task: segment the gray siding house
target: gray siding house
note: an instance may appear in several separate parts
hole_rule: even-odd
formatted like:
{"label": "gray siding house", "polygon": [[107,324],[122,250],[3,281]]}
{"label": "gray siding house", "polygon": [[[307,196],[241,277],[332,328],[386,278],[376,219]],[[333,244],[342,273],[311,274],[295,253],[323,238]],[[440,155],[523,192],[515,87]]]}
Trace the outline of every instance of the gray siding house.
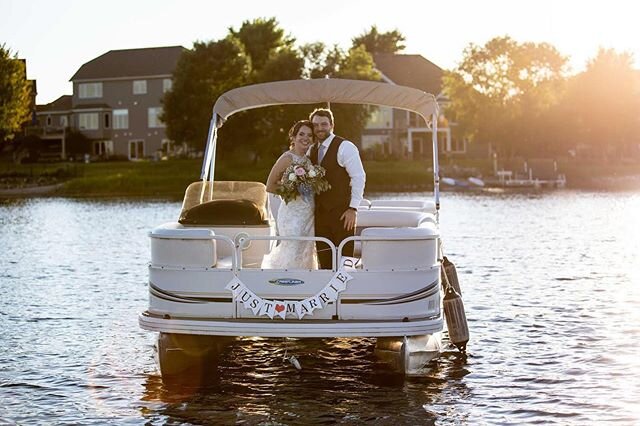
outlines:
{"label": "gray siding house", "polygon": [[[432,132],[422,118],[413,113],[388,107],[376,108],[363,133],[361,143],[363,151],[373,157],[388,156],[399,158],[430,158],[432,154]],[[442,69],[420,55],[394,54],[374,54],[374,64],[385,82],[419,89],[434,95],[442,108],[447,101],[442,92]],[[440,152],[448,155],[465,154],[467,146],[466,141],[456,138],[452,133],[452,126],[441,113],[438,125],[438,138]]]}
{"label": "gray siding house", "polygon": [[107,157],[114,155],[126,157],[132,160],[152,156],[171,150],[172,143],[166,136],[164,123],[158,119],[162,111],[161,102],[164,93],[172,88],[172,74],[180,56],[185,49],[180,46],[118,50],[110,51],[82,65],[70,80],[73,85],[73,96],[63,96],[50,104],[38,107],[38,121],[40,127],[55,129],[68,129],[79,131],[91,140],[91,147],[87,147],[87,152],[93,155]]}
{"label": "gray siding house", "polygon": [[171,143],[166,137],[165,126],[159,119],[162,110],[160,102],[164,93],[172,88],[171,75],[184,48],[180,46],[119,50],[112,50],[82,65],[71,79],[73,86],[73,126],[93,141],[93,155],[112,154],[126,156],[130,159],[140,159],[170,149]]}

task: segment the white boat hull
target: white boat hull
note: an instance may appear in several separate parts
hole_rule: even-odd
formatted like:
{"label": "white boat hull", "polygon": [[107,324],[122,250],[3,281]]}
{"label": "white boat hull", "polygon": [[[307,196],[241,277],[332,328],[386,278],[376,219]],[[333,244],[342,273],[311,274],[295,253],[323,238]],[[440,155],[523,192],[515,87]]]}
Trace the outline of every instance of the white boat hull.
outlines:
{"label": "white boat hull", "polygon": [[209,319],[168,319],[151,315],[146,312],[139,316],[139,324],[143,329],[166,333],[215,336],[228,336],[289,337],[302,338],[365,337],[412,336],[428,335],[440,332],[443,327],[443,320],[441,316],[431,319],[414,320],[405,322],[399,321],[392,322],[372,321],[300,321],[262,320],[258,321]]}

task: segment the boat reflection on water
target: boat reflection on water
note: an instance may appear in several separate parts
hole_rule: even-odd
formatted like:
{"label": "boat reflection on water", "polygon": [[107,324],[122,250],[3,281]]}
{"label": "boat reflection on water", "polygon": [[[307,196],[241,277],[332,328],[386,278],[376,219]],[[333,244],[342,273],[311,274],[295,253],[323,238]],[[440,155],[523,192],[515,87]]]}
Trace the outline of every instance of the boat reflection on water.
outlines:
{"label": "boat reflection on water", "polygon": [[[405,412],[408,422],[419,424],[433,422],[444,413],[434,411],[434,406],[444,406],[442,399],[467,398],[470,393],[462,379],[468,372],[467,367],[468,357],[461,354],[453,347],[443,351],[442,356],[434,361],[431,376],[416,378],[407,378],[391,369],[374,355],[375,338],[307,339],[255,338],[240,338],[226,347],[219,357],[218,374],[205,374],[203,380],[188,384],[164,383],[159,373],[148,375],[140,406],[141,414],[150,421],[181,422],[196,424],[211,422],[218,424],[276,422],[300,424],[331,423],[350,421],[390,421],[389,413]],[[294,355],[302,367],[299,371],[287,359]]]}

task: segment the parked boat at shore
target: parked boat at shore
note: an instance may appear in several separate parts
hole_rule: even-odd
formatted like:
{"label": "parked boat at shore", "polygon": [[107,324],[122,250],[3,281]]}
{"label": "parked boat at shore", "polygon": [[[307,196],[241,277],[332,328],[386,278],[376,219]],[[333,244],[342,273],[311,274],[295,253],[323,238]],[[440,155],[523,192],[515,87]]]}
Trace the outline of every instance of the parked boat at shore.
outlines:
{"label": "parked boat at shore", "polygon": [[[334,79],[318,79],[275,82],[237,88],[222,95],[215,103],[200,181],[192,183],[186,191],[179,219],[159,226],[151,231],[151,262],[149,268],[149,308],[138,317],[141,328],[159,333],[158,350],[160,368],[164,381],[179,380],[187,376],[213,374],[222,347],[235,337],[248,336],[305,338],[377,337],[375,354],[406,376],[421,376],[428,373],[430,362],[439,356],[444,325],[443,290],[447,292],[455,318],[451,326],[460,342],[469,338],[459,296],[449,284],[442,286],[442,249],[439,225],[439,177],[436,129],[438,107],[434,97],[419,90],[384,83]],[[413,111],[433,124],[434,201],[414,200],[375,200],[363,203],[358,211],[356,236],[347,238],[338,247],[323,237],[285,237],[277,235],[270,199],[262,182],[214,181],[217,129],[234,113],[249,109],[282,104],[317,104],[322,102],[381,105]],[[326,270],[290,269],[263,269],[262,261],[277,241],[288,239],[322,241],[331,248],[333,268]],[[342,248],[352,240],[355,244],[355,257],[342,256]]]}

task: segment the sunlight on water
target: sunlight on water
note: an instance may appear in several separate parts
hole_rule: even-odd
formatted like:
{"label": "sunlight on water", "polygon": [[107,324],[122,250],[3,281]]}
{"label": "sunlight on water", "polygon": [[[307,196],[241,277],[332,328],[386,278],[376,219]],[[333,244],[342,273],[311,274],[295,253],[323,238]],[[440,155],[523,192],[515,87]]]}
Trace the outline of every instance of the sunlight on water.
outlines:
{"label": "sunlight on water", "polygon": [[[390,372],[373,356],[374,339],[288,339],[242,338],[226,349],[220,361],[219,376],[205,387],[169,388],[163,384],[154,364],[154,335],[138,328],[137,314],[147,306],[148,230],[177,218],[181,203],[43,199],[0,202],[0,343],[0,424],[237,424],[332,424],[336,423],[411,424],[467,424],[526,423],[595,424],[605,422],[640,423],[640,267],[640,193],[610,193],[562,191],[521,194],[442,194],[441,224],[445,251],[458,268],[471,336],[467,358],[448,347],[426,378],[406,380]],[[292,355],[300,362],[300,371],[288,360]],[[404,198],[415,198],[417,194],[394,194]]]}

